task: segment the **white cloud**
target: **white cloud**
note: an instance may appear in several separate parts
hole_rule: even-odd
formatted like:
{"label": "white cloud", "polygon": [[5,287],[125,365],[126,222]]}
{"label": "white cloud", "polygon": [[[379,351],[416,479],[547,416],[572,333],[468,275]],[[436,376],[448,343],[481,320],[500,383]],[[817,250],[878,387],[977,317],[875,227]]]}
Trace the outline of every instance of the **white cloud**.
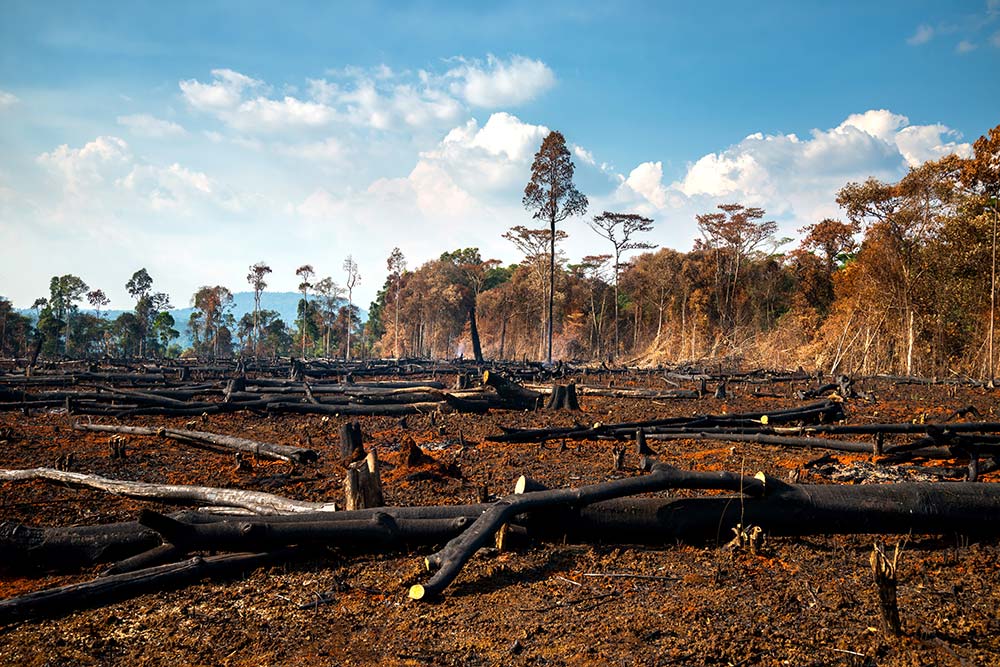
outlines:
{"label": "white cloud", "polygon": [[481,128],[474,118],[451,130],[435,148],[420,154],[421,160],[438,165],[450,174],[454,180],[469,190],[480,191],[505,188],[518,180],[526,177],[531,160],[542,140],[550,131],[547,127],[525,123],[515,116],[504,112],[493,113]]}
{"label": "white cloud", "polygon": [[36,161],[61,182],[65,198],[54,198],[51,205],[57,219],[69,215],[113,211],[115,215],[141,214],[145,210],[190,216],[207,208],[237,211],[243,208],[241,198],[212,179],[206,173],[187,168],[177,162],[164,166],[135,158],[125,140],[111,136],[101,136],[77,149],[64,145],[38,157]]}
{"label": "white cloud", "polygon": [[550,88],[555,84],[555,75],[543,61],[530,59],[519,55],[513,55],[508,62],[489,54],[485,64],[479,61],[464,61],[462,65],[449,71],[446,76],[457,80],[451,85],[452,93],[464,99],[472,105],[482,107],[493,107],[518,105],[532,100]]}
{"label": "white cloud", "polygon": [[666,208],[668,204],[668,190],[663,184],[663,175],[662,162],[644,162],[633,169],[621,185],[622,188],[627,188],[640,195],[648,202],[656,208]]}
{"label": "white cloud", "polygon": [[921,126],[910,126],[901,129],[895,138],[895,143],[906,160],[908,166],[918,166],[924,162],[938,159],[946,155],[954,153],[964,158],[972,157],[972,150],[969,144],[956,141],[961,138],[960,133],[941,124]]}
{"label": "white cloud", "polygon": [[573,154],[584,163],[596,167],[597,165],[592,153],[581,146],[575,144],[572,146]]}
{"label": "white cloud", "polygon": [[98,186],[113,180],[131,165],[132,158],[128,145],[124,140],[113,136],[101,136],[78,149],[74,149],[64,144],[50,152],[44,153],[37,158],[37,162],[55,175],[61,178],[65,191],[71,194],[81,193],[86,189]]}
{"label": "white cloud", "polygon": [[912,36],[907,39],[907,43],[915,46],[924,44],[930,41],[934,37],[935,31],[933,27],[926,24],[921,24]]}
{"label": "white cloud", "polygon": [[905,126],[910,120],[905,116],[896,114],[884,109],[870,110],[860,114],[852,114],[842,123],[838,126],[837,131],[849,127],[854,127],[871,136],[885,141],[889,140],[899,128]]}
{"label": "white cloud", "polygon": [[322,127],[331,123],[336,115],[333,109],[323,104],[307,101],[303,101],[291,96],[285,96],[282,100],[277,100],[261,97],[242,102],[236,109],[225,111],[222,115],[226,123],[238,130],[271,132],[300,127]]}
{"label": "white cloud", "polygon": [[0,110],[13,105],[20,101],[18,97],[11,93],[1,90],[0,91]]}
{"label": "white cloud", "polygon": [[148,114],[133,114],[135,115],[117,116],[118,124],[126,127],[135,135],[157,138],[177,137],[186,135],[184,128],[178,124],[170,121],[160,119]]}
{"label": "white cloud", "polygon": [[977,45],[969,40],[962,40],[957,44],[955,49],[957,53],[961,54],[965,54],[974,51],[979,47]]}
{"label": "white cloud", "polygon": [[204,111],[222,111],[232,109],[240,103],[246,90],[258,89],[263,86],[263,82],[229,69],[215,69],[211,71],[214,80],[210,83],[202,83],[194,79],[185,80],[178,83],[185,98],[194,108]]}
{"label": "white cloud", "polygon": [[871,176],[890,181],[904,176],[908,168],[953,152],[965,158],[971,154],[970,144],[961,142],[961,134],[942,124],[912,125],[907,117],[884,110],[871,110],[850,116],[834,128],[812,130],[808,139],[792,134],[751,134],[736,144],[718,152],[709,153],[689,164],[679,178],[667,185],[661,161],[642,162],[626,175],[619,175],[619,186],[612,194],[591,196],[591,210],[626,210],[653,217],[657,222],[671,221],[675,224],[657,225],[651,241],[680,248],[696,236],[694,215],[713,210],[718,203],[735,202],[762,207],[781,224],[780,234],[793,235],[798,227],[822,218],[841,214],[835,203],[836,192],[850,180],[861,181]]}

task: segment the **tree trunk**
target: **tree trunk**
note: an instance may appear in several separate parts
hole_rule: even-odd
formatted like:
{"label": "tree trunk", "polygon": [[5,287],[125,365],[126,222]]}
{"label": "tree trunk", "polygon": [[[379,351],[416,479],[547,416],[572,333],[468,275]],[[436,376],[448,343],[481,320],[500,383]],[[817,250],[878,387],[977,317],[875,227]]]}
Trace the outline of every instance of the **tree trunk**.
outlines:
{"label": "tree trunk", "polygon": [[380,477],[380,471],[377,456],[373,449],[364,460],[352,464],[348,467],[344,482],[346,510],[359,510],[384,506],[384,501]]}
{"label": "tree trunk", "polygon": [[470,333],[475,361],[480,364],[484,362],[482,351],[478,329],[477,320],[477,309],[474,302],[469,309]]}
{"label": "tree trunk", "polygon": [[35,468],[22,470],[0,470],[0,481],[20,481],[43,480],[81,487],[101,490],[112,494],[135,498],[143,498],[172,502],[201,503],[218,506],[242,508],[258,514],[278,514],[296,512],[334,511],[334,503],[322,503],[299,501],[267,493],[234,489],[180,485],[167,485],[111,479],[94,475],[57,470],[50,468]]}
{"label": "tree trunk", "polygon": [[288,461],[292,463],[312,463],[318,460],[319,455],[315,450],[258,441],[233,436],[181,429],[136,427],[109,425],[75,423],[74,428],[81,431],[100,432],[146,436],[159,436],[186,443],[215,446],[261,457]]}
{"label": "tree trunk", "polygon": [[555,211],[553,210],[550,220],[550,256],[549,279],[548,310],[547,339],[547,363],[552,364],[553,332],[554,292],[555,264]]}
{"label": "tree trunk", "polygon": [[362,431],[359,423],[356,419],[342,425],[339,432],[340,444],[340,457],[342,461],[353,462],[364,458],[365,454],[363,446]]}

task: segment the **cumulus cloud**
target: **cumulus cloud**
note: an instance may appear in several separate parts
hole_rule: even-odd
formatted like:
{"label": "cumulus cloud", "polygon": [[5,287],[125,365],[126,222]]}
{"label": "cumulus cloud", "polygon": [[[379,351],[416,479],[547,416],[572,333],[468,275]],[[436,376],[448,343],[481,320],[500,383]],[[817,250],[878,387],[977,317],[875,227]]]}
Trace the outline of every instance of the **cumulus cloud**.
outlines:
{"label": "cumulus cloud", "polygon": [[190,169],[178,163],[159,165],[135,158],[125,140],[112,136],[101,136],[79,148],[63,145],[38,157],[37,162],[49,171],[61,184],[65,199],[56,199],[51,203],[54,209],[63,211],[116,210],[115,214],[136,213],[146,210],[156,212],[169,211],[173,214],[191,215],[204,206],[238,212],[244,205],[234,192],[216,182],[203,172]]}
{"label": "cumulus cloud", "polygon": [[917,166],[929,160],[935,160],[952,153],[966,158],[971,157],[972,151],[969,143],[959,143],[962,134],[942,124],[934,124],[922,126],[910,126],[902,128],[895,138],[895,143],[909,166]]}
{"label": "cumulus cloud", "polygon": [[197,109],[204,111],[225,111],[236,107],[241,101],[246,90],[259,89],[263,87],[263,82],[229,69],[212,69],[213,82],[203,83],[193,79],[181,81],[179,86],[187,102]]}
{"label": "cumulus cloud", "polygon": [[[662,219],[684,219],[689,233],[693,230],[693,214],[713,209],[716,204],[729,201],[764,207],[770,214],[785,222],[784,233],[789,233],[804,223],[839,213],[835,203],[836,191],[850,180],[861,181],[872,175],[887,181],[902,177],[908,168],[953,153],[968,158],[972,150],[958,132],[942,124],[915,125],[905,116],[883,109],[850,115],[837,126],[826,130],[814,129],[806,139],[793,134],[751,134],[738,143],[718,152],[706,154],[688,165],[681,176],[668,185],[660,162],[650,161],[639,164],[627,176],[621,175],[619,187],[609,198],[594,197],[595,205],[613,205]],[[667,242],[678,243],[679,236]]]}
{"label": "cumulus cloud", "polygon": [[269,86],[262,81],[229,69],[211,70],[212,80],[207,82],[191,79],[180,81],[179,86],[183,97],[192,108],[211,114],[230,127],[245,133],[257,133],[330,128],[338,124],[389,131],[411,128],[440,128],[453,124],[468,114],[468,106],[516,105],[535,98],[555,83],[552,71],[543,62],[519,56],[504,60],[490,56],[486,62],[461,60],[461,65],[437,74],[426,71],[396,73],[384,64],[370,70],[353,67],[328,72],[335,79],[319,78],[307,80],[304,97],[290,93],[272,98]]}
{"label": "cumulus cloud", "polygon": [[523,122],[515,116],[505,112],[498,112],[491,115],[481,128],[474,118],[451,130],[435,148],[420,154],[421,161],[435,164],[451,175],[454,180],[473,190],[493,190],[507,187],[524,178],[533,156],[542,140],[550,131],[547,127]]}
{"label": "cumulus cloud", "polygon": [[337,115],[333,109],[323,104],[301,100],[292,96],[286,96],[280,100],[260,97],[242,102],[234,109],[223,111],[222,116],[228,124],[238,130],[271,132],[300,127],[322,127],[331,123]]}
{"label": "cumulus cloud", "polygon": [[977,49],[977,45],[973,42],[969,40],[962,40],[957,44],[955,49],[957,53],[961,54],[965,54],[973,51]]}
{"label": "cumulus cloud", "polygon": [[668,192],[663,183],[663,175],[662,162],[644,162],[633,169],[621,185],[622,188],[627,188],[641,196],[655,208],[664,208],[668,206]]}
{"label": "cumulus cloud", "polygon": [[454,68],[447,73],[447,77],[456,79],[451,85],[451,91],[474,106],[491,107],[509,106],[522,104],[535,98],[553,86],[555,82],[555,76],[551,69],[543,62],[516,55],[505,61],[490,55],[485,63],[478,61],[463,61],[461,66]]}
{"label": "cumulus cloud", "polygon": [[934,37],[935,31],[932,26],[925,24],[920,24],[912,36],[907,39],[907,43],[914,46],[922,45],[927,43]]}
{"label": "cumulus cloud", "polygon": [[112,136],[101,136],[77,149],[71,148],[65,143],[52,151],[42,154],[37,158],[37,162],[62,180],[65,191],[72,194],[80,193],[89,188],[102,185],[113,180],[129,167],[132,157],[128,145],[123,139]]}
{"label": "cumulus cloud", "polygon": [[135,114],[116,117],[118,124],[128,128],[134,134],[141,136],[156,138],[167,138],[183,136],[187,134],[183,127],[174,122],[160,119],[148,114]]}
{"label": "cumulus cloud", "polygon": [[17,98],[14,94],[1,90],[0,91],[0,110],[13,105],[19,102],[19,98]]}

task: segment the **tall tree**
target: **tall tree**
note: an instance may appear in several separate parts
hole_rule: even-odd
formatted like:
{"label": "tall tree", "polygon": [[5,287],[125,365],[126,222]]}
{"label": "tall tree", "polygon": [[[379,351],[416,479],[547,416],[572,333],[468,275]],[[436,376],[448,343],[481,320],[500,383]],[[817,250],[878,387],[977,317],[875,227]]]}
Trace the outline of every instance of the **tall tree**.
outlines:
{"label": "tall tree", "polygon": [[389,272],[392,283],[394,294],[394,357],[398,360],[400,355],[399,346],[399,311],[401,287],[403,275],[406,269],[406,260],[403,254],[399,248],[395,246],[387,260],[387,268]]}
{"label": "tall tree", "polygon": [[630,240],[635,233],[651,231],[653,220],[637,214],[613,213],[605,211],[588,223],[591,228],[602,237],[610,241],[614,250],[614,346],[616,358],[621,352],[619,333],[619,282],[621,271],[621,256],[623,252],[638,249],[653,249],[656,245]]}
{"label": "tall tree", "polygon": [[153,293],[152,288],[153,281],[146,269],[142,268],[134,273],[126,284],[126,288],[130,295],[136,300],[135,313],[140,331],[139,344],[139,357],[146,357],[147,341],[151,341],[155,345],[156,339],[151,337],[151,325],[156,316],[160,312],[170,308],[169,298],[167,294],[161,292]]}
{"label": "tall tree", "polygon": [[261,261],[249,267],[249,272],[247,276],[247,280],[254,292],[253,330],[251,336],[251,344],[252,354],[256,355],[260,336],[260,320],[259,315],[260,311],[261,295],[268,285],[264,277],[273,271],[265,262]]}
{"label": "tall tree", "polygon": [[200,319],[200,324],[204,331],[202,343],[206,344],[211,341],[211,353],[213,358],[218,357],[220,348],[225,346],[231,335],[226,325],[228,319],[232,317],[229,313],[233,303],[233,295],[228,289],[222,286],[202,286],[193,297],[193,304],[201,316],[197,320],[192,312],[191,321],[192,325]]}
{"label": "tall tree", "polygon": [[556,224],[573,215],[585,215],[588,204],[586,196],[579,192],[573,182],[574,166],[563,135],[557,131],[552,131],[544,138],[539,150],[535,155],[531,170],[531,177],[525,189],[522,201],[525,208],[533,213],[533,218],[549,222],[550,244],[549,286],[547,317],[547,363],[552,363],[553,318],[555,273]]}
{"label": "tall tree", "polygon": [[168,311],[162,311],[157,313],[152,322],[151,327],[151,333],[157,345],[157,354],[161,356],[168,356],[168,350],[171,341],[179,336],[179,332],[174,328],[175,324],[175,319]]}
{"label": "tall tree", "polygon": [[[64,350],[67,354],[72,321],[78,310],[76,303],[83,299],[88,289],[87,285],[80,277],[70,274],[60,276],[53,276],[50,282],[50,296],[48,302],[48,307],[51,311],[53,317],[61,324],[66,341],[66,346]],[[58,350],[58,337],[55,345]]]}
{"label": "tall tree", "polygon": [[101,289],[96,289],[87,293],[86,297],[91,306],[95,309],[97,317],[100,317],[101,308],[110,304],[110,300]]}
{"label": "tall tree", "polygon": [[996,372],[994,351],[997,271],[997,230],[1000,202],[1000,124],[990,130],[987,135],[981,136],[973,145],[974,156],[970,159],[963,161],[961,172],[961,181],[981,197],[984,212],[992,212],[990,302],[987,345],[988,351],[987,373],[989,387],[993,389]]}
{"label": "tall tree", "polygon": [[331,340],[338,313],[338,306],[343,294],[343,289],[330,277],[326,277],[316,283],[314,287],[316,293],[320,298],[320,305],[319,312],[323,323],[324,357],[329,358],[329,354]]}
{"label": "tall tree", "polygon": [[345,284],[348,296],[348,313],[346,329],[346,345],[345,360],[350,360],[351,352],[351,332],[353,321],[353,289],[361,279],[357,264],[350,254],[345,259],[342,267],[346,274]]}
{"label": "tall tree", "polygon": [[308,312],[308,292],[312,285],[310,281],[315,272],[311,264],[301,265],[296,271],[296,275],[301,279],[298,289],[302,292],[303,297],[302,301],[304,305],[300,305],[300,323],[301,345],[301,355],[305,357],[306,339],[306,316]]}

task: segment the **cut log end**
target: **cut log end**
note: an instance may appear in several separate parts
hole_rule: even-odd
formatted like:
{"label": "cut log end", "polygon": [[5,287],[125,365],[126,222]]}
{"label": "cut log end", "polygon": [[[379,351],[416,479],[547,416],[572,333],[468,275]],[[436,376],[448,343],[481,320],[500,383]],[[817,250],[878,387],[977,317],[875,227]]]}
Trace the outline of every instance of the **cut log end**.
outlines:
{"label": "cut log end", "polygon": [[408,595],[410,599],[419,600],[424,599],[427,593],[425,587],[420,584],[413,584],[409,589]]}

